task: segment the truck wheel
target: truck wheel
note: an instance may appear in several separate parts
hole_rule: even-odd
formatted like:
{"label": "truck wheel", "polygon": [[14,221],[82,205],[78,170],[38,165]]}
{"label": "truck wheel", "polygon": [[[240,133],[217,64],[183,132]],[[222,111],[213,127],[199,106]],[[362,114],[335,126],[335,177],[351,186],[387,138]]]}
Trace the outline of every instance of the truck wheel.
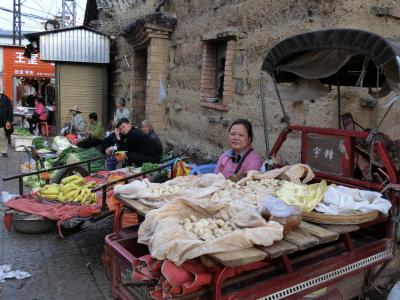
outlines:
{"label": "truck wheel", "polygon": [[79,166],[71,166],[73,167],[68,167],[60,169],[55,171],[56,172],[52,179],[51,178],[51,183],[55,183],[59,184],[63,178],[67,177],[71,174],[75,173],[80,175],[83,177],[88,176],[89,174],[87,170]]}

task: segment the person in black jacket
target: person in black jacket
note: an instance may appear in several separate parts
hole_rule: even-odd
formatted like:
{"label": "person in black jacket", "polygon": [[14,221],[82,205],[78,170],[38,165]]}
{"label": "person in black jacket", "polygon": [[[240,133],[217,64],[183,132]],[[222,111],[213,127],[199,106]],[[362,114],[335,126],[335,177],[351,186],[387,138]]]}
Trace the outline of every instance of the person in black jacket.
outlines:
{"label": "person in black jacket", "polygon": [[[137,128],[132,127],[128,119],[122,118],[117,124],[116,128],[114,131],[116,137],[117,143],[117,147],[119,151],[126,151],[127,158],[129,165],[133,164],[137,166],[141,166],[142,164],[147,162],[156,163],[160,162],[162,155],[162,146],[160,141],[153,138],[146,134],[141,130]],[[111,153],[113,149],[112,147],[107,149],[106,153]]]}
{"label": "person in black jacket", "polygon": [[0,147],[0,153],[1,151],[3,157],[8,157],[7,151],[8,149],[8,135],[11,134],[10,129],[11,131],[12,125],[13,113],[12,106],[11,102],[6,95],[2,94],[0,94]]}

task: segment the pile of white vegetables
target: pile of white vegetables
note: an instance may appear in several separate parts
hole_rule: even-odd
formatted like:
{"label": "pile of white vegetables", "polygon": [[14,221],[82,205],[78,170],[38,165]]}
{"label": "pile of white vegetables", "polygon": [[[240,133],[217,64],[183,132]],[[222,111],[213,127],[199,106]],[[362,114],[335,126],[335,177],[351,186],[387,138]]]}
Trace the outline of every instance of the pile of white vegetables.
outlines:
{"label": "pile of white vegetables", "polygon": [[201,239],[206,241],[215,239],[223,236],[233,231],[233,228],[230,222],[219,218],[197,218],[193,215],[188,216],[190,217],[183,219],[180,223],[185,230],[192,232],[198,236]]}

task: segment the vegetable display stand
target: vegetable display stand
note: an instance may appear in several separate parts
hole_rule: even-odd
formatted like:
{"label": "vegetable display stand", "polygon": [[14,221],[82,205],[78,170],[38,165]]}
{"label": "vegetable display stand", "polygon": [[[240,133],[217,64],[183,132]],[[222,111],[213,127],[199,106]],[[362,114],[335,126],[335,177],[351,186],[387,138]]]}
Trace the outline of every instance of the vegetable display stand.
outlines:
{"label": "vegetable display stand", "polygon": [[12,135],[12,139],[14,144],[15,151],[20,152],[24,151],[24,147],[22,146],[32,146],[32,141],[37,137],[35,136],[26,136]]}

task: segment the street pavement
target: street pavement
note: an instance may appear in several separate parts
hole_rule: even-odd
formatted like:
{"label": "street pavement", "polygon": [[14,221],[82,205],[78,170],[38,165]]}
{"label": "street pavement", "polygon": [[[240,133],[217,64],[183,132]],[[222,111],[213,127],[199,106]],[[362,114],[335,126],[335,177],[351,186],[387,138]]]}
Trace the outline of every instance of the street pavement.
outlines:
{"label": "street pavement", "polygon": [[[19,280],[15,279],[7,279],[5,283],[0,283],[0,300],[31,300],[35,299],[42,300],[52,299],[61,300],[66,299],[83,300],[91,299],[101,300],[112,299],[109,282],[105,275],[101,260],[104,243],[104,237],[111,232],[112,218],[108,217],[95,223],[86,222],[78,232],[68,235],[63,240],[59,237],[57,231],[41,234],[27,234],[19,233],[14,230],[10,233],[4,228],[3,215],[0,211],[0,265],[11,264],[12,270],[19,270],[31,273],[31,278]],[[19,173],[19,164],[28,159],[27,154],[22,152],[16,152],[10,146],[8,150],[9,158],[0,157],[0,191],[7,191],[14,194],[18,193],[18,180],[3,182],[3,177]]]}

